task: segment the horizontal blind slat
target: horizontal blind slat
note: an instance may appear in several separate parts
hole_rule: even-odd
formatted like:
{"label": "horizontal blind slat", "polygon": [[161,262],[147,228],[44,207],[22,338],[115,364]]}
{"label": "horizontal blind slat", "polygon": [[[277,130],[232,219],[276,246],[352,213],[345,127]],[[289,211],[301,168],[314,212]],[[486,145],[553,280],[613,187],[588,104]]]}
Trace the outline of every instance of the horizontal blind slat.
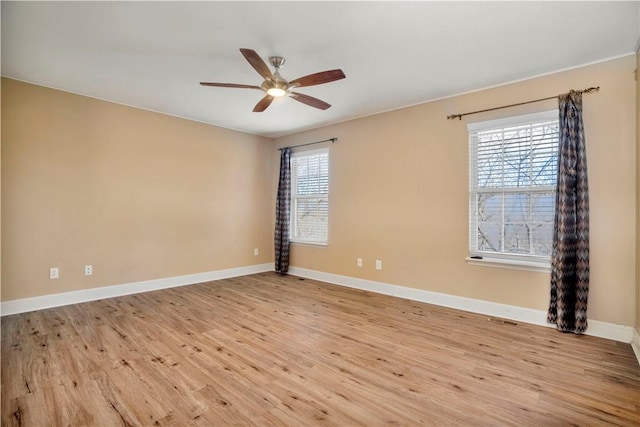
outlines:
{"label": "horizontal blind slat", "polygon": [[555,206],[555,186],[557,177],[558,119],[548,120],[469,132],[470,154],[470,214],[469,245],[471,253],[488,252],[499,254],[523,254],[535,256],[549,256],[551,248],[551,231]]}
{"label": "horizontal blind slat", "polygon": [[292,240],[326,243],[328,231],[328,200],[329,184],[328,151],[320,153],[307,155],[302,154],[293,156],[291,160],[292,170],[292,225]]}

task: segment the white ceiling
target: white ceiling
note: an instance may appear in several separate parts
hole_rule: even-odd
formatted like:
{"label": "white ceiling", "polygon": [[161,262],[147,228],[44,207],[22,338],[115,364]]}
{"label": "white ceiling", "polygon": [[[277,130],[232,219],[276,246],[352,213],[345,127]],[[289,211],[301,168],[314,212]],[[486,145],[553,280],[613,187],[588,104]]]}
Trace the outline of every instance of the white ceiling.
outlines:
{"label": "white ceiling", "polygon": [[[254,134],[273,137],[427,101],[623,55],[633,53],[640,36],[640,2],[319,2],[2,2],[2,75],[54,88],[213,124]],[[263,80],[241,55],[239,48],[254,48],[266,62],[269,56],[280,55],[288,60],[280,73],[289,80],[319,71],[341,68],[347,76],[344,80],[297,90],[333,104],[324,112],[287,98],[276,100],[263,114],[251,111],[263,94],[257,90],[202,87],[197,83],[205,81],[259,85]]]}

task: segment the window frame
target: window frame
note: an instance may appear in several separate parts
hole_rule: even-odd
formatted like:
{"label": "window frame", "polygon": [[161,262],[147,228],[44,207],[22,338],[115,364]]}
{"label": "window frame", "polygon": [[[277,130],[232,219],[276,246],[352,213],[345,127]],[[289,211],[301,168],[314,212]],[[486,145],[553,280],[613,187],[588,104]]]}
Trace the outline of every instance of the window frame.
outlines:
{"label": "window frame", "polygon": [[[330,174],[330,149],[327,147],[315,149],[292,152],[290,160],[291,176],[291,198],[290,202],[291,210],[290,243],[318,246],[327,246],[329,242],[329,214]],[[294,163],[295,159],[307,157],[317,155],[327,155],[327,194],[317,193],[302,195],[297,195],[297,189],[298,184],[297,175],[294,170]],[[319,198],[325,198],[327,205],[326,239],[303,238],[296,235],[297,229],[297,206],[298,200],[314,200]]]}
{"label": "window frame", "polygon": [[[467,125],[469,144],[469,201],[468,234],[469,238],[468,247],[469,254],[466,259],[468,263],[485,266],[538,271],[550,271],[550,256],[545,255],[523,254],[504,252],[484,251],[477,248],[478,212],[477,196],[484,193],[489,194],[501,193],[503,195],[511,193],[541,194],[546,193],[553,193],[555,203],[555,196],[557,185],[539,185],[523,187],[516,187],[500,186],[488,188],[477,188],[478,168],[477,141],[473,140],[473,135],[479,132],[496,130],[525,125],[555,121],[559,122],[559,115],[557,110],[549,110],[536,113],[509,117],[493,120],[471,123]],[[503,218],[500,225],[503,230],[505,223],[503,211]]]}

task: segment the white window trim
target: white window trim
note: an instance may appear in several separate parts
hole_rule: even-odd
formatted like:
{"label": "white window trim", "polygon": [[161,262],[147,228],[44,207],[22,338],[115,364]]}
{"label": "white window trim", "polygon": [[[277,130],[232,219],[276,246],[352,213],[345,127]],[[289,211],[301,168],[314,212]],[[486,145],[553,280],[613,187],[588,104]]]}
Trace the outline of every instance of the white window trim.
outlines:
{"label": "white window trim", "polygon": [[[550,257],[535,256],[533,255],[501,254],[479,251],[470,251],[469,255],[464,259],[468,264],[481,266],[540,272],[551,272],[551,267]],[[508,127],[522,125],[538,121],[557,120],[559,115],[558,110],[549,110],[541,112],[492,120],[479,122],[469,123],[467,125],[468,134],[472,132],[478,132],[491,129]],[[475,158],[470,158],[469,164],[471,173],[472,169],[477,167]],[[470,228],[471,224],[469,218],[468,225]],[[540,187],[541,190],[545,188]]]}
{"label": "white window trim", "polygon": [[467,128],[468,132],[484,131],[489,129],[506,127],[522,125],[537,121],[541,121],[554,120],[559,118],[559,114],[558,110],[549,110],[547,111],[540,112],[517,116],[508,117],[494,120],[470,123],[467,124]]}
{"label": "white window trim", "polygon": [[[290,236],[290,243],[298,245],[302,245],[316,247],[326,247],[329,243],[329,216],[327,216],[327,237],[326,241],[310,240],[297,238],[294,235],[296,225],[295,222],[295,214],[294,191],[295,185],[292,178],[292,183],[291,200],[290,204],[291,208],[291,212],[290,219],[291,217]],[[328,154],[328,162],[331,162],[329,157],[330,151],[328,147],[324,148],[315,149],[292,152],[290,161],[297,157],[303,157],[320,154]],[[330,175],[329,180],[330,182]],[[329,207],[330,209],[330,202]]]}
{"label": "white window trim", "polygon": [[328,241],[326,242],[313,241],[301,240],[290,240],[290,243],[299,246],[321,247],[328,247]]}
{"label": "white window trim", "polygon": [[549,261],[542,261],[538,262],[527,260],[518,260],[502,258],[493,258],[489,257],[475,258],[470,256],[465,258],[466,262],[471,265],[475,265],[489,267],[494,267],[518,270],[522,270],[538,272],[551,272],[551,266]]}

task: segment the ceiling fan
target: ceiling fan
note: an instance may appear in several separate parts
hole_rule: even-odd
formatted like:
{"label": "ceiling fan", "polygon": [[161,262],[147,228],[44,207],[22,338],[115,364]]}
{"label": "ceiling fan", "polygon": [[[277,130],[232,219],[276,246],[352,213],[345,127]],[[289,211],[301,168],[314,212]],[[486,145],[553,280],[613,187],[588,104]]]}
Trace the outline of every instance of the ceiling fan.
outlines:
{"label": "ceiling fan", "polygon": [[240,84],[201,82],[200,84],[204,86],[256,89],[266,92],[266,94],[254,107],[253,112],[263,112],[273,101],[277,97],[287,96],[307,105],[323,110],[328,109],[331,105],[319,99],[300,93],[292,91],[299,87],[305,87],[327,83],[342,79],[346,77],[342,70],[338,69],[330,70],[316,73],[295,79],[289,82],[280,76],[279,69],[285,64],[285,58],[278,56],[273,56],[269,58],[269,63],[275,68],[275,72],[271,72],[266,64],[254,50],[241,48],[240,51],[252,67],[264,78],[264,82],[260,86]]}

